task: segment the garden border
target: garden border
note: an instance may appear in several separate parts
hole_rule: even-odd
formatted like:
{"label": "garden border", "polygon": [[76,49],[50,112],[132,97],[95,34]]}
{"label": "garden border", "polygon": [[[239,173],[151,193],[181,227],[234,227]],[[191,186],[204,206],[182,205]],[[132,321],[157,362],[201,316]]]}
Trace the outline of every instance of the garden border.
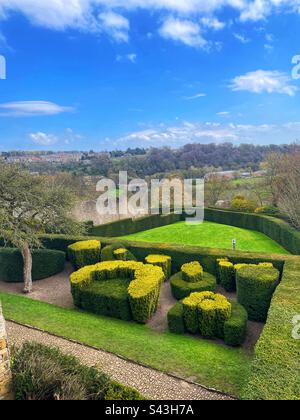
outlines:
{"label": "garden border", "polygon": [[[179,270],[184,263],[197,260],[203,265],[204,269],[212,274],[216,274],[216,258],[228,257],[233,263],[248,263],[271,262],[279,269],[282,275],[282,280],[275,293],[272,301],[267,322],[256,348],[250,377],[243,393],[243,398],[256,400],[267,399],[299,399],[300,391],[300,384],[299,357],[298,342],[292,338],[292,319],[295,315],[300,314],[300,256],[294,256],[253,253],[247,253],[236,251],[229,251],[222,249],[214,249],[186,246],[178,246],[170,244],[154,244],[126,241],[122,241],[125,247],[135,254],[142,261],[150,252],[172,256],[174,271]],[[53,249],[63,249],[75,239],[59,235],[47,235],[42,238],[44,245]],[[120,239],[106,238],[97,238],[106,246],[120,241]],[[283,325],[278,324],[280,319]],[[82,240],[87,238],[82,236]]]}

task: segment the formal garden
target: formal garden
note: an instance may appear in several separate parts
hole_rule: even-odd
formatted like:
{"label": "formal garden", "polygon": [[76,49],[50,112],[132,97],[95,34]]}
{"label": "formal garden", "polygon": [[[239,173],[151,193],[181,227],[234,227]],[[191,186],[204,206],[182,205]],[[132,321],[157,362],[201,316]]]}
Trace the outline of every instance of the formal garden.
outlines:
{"label": "formal garden", "polygon": [[[220,228],[221,236],[224,222],[238,224],[239,228],[259,231],[279,244],[274,253],[250,252],[176,244],[177,238],[171,243],[155,243],[130,241],[120,237],[121,222],[130,235],[153,228],[174,228],[179,222],[178,215],[158,216],[120,222],[94,228],[88,236],[40,235],[43,248],[33,252],[33,279],[41,294],[21,297],[22,259],[20,251],[8,248],[0,249],[0,294],[6,318],[15,322],[31,326],[52,334],[119,355],[129,360],[200,384],[238,398],[249,399],[298,399],[300,394],[299,371],[299,343],[292,338],[292,319],[300,310],[299,292],[300,250],[300,234],[281,220],[259,215],[239,214],[216,210],[207,210],[206,218],[221,219]],[[58,304],[50,298],[60,294]],[[281,246],[287,251],[277,254]],[[69,272],[63,271],[66,263]]]}

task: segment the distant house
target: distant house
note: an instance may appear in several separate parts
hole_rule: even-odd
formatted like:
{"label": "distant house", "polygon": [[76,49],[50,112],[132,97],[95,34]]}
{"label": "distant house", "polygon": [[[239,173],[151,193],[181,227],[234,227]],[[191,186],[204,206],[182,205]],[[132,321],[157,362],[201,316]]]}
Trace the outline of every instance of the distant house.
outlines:
{"label": "distant house", "polygon": [[241,172],[241,177],[244,178],[249,178],[253,175],[249,172],[243,172],[242,174]]}
{"label": "distant house", "polygon": [[228,201],[223,200],[219,200],[215,205],[215,207],[223,209],[227,209],[230,208],[230,202]]}

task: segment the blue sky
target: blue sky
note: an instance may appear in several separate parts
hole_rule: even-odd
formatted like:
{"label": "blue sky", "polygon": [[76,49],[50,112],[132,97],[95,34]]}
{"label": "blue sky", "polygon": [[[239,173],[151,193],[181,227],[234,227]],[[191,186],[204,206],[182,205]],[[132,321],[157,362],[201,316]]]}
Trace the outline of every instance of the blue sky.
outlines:
{"label": "blue sky", "polygon": [[105,150],[141,146],[165,146],[178,147],[189,142],[215,142],[230,141],[237,144],[243,142],[262,144],[291,142],[300,139],[300,79],[292,78],[292,58],[300,54],[299,34],[300,4],[299,0],[164,0],[91,0],[0,0],[0,54],[6,59],[6,80],[0,80],[0,151],[13,149],[32,150]]}

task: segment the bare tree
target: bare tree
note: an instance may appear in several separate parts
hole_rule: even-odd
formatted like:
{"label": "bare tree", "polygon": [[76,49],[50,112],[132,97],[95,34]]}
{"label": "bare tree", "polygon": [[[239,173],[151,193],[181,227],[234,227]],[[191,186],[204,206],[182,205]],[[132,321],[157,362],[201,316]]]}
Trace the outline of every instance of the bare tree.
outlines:
{"label": "bare tree", "polygon": [[278,199],[278,206],[283,213],[287,215],[294,227],[300,230],[300,151],[295,150],[295,152],[287,155],[282,155],[280,160],[278,163],[278,169],[279,173],[276,182],[276,188]]}
{"label": "bare tree", "polygon": [[20,166],[7,164],[2,162],[0,165],[0,236],[4,239],[7,244],[17,247],[22,253],[24,264],[24,292],[29,294],[32,290],[32,249],[43,246],[38,236],[44,233],[55,233],[78,234],[82,232],[82,227],[73,221],[70,215],[74,200],[74,195],[64,184],[41,176],[33,176],[27,171],[21,169]]}
{"label": "bare tree", "polygon": [[205,200],[208,206],[215,206],[217,202],[221,199],[229,188],[229,180],[225,177],[217,174],[213,174],[206,178],[205,187]]}

